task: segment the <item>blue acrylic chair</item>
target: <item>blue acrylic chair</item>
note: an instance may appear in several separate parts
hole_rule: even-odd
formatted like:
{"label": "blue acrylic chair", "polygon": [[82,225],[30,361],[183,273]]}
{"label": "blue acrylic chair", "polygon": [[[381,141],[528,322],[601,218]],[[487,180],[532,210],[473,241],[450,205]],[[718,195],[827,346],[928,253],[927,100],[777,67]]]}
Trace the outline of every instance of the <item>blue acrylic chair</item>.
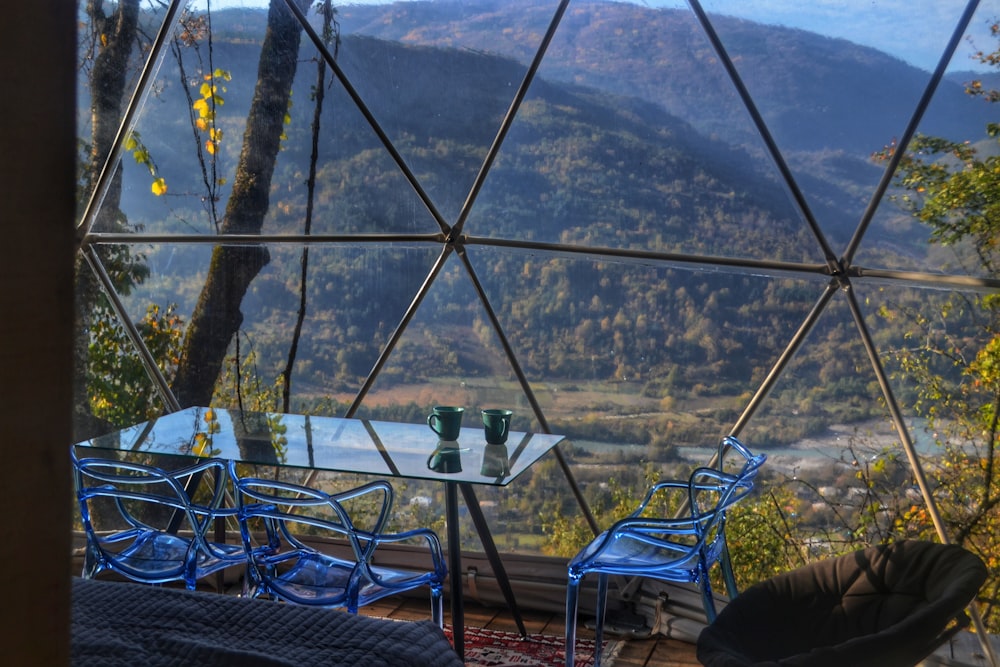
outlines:
{"label": "blue acrylic chair", "polygon": [[[586,573],[598,574],[596,630],[594,665],[599,667],[609,575],[633,575],[674,582],[697,584],[701,591],[707,618],[711,621],[716,617],[713,593],[709,579],[709,570],[716,562],[720,563],[729,596],[734,597],[737,593],[725,539],[726,511],[752,491],[754,479],[767,456],[753,454],[735,438],[727,437],[721,442],[715,466],[696,468],[686,481],[674,480],[662,481],[652,486],[636,510],[599,535],[569,562],[566,604],[566,666],[574,665],[579,586]],[[661,493],[681,493],[683,512],[669,518],[647,517],[649,504]],[[737,470],[726,472],[726,456],[731,450],[739,454]]]}
{"label": "blue acrylic chair", "polygon": [[[71,448],[76,492],[87,542],[82,577],[93,578],[102,571],[109,570],[135,581],[152,584],[182,581],[188,589],[195,589],[199,579],[228,567],[245,566],[246,558],[242,544],[227,544],[208,541],[207,535],[216,518],[235,515],[235,510],[221,507],[228,483],[225,462],[215,459],[207,459],[181,469],[166,471],[158,467],[108,458],[78,458],[75,448]],[[186,487],[199,490],[197,495],[189,491]]]}
{"label": "blue acrylic chair", "polygon": [[[439,539],[432,530],[421,528],[398,533],[384,533],[393,500],[393,488],[386,481],[375,481],[341,493],[330,494],[318,489],[280,481],[239,475],[231,461],[230,474],[236,488],[238,514],[243,544],[249,556],[246,592],[251,597],[267,597],[296,604],[345,609],[354,614],[360,607],[386,596],[425,586],[430,588],[432,620],[443,627],[442,591],[447,572]],[[373,564],[380,545],[417,543],[425,547],[429,568],[421,570],[396,569]],[[361,527],[346,507],[353,501],[365,504],[368,525]],[[346,545],[338,556],[330,549],[322,551],[315,546],[318,541],[331,539]]]}

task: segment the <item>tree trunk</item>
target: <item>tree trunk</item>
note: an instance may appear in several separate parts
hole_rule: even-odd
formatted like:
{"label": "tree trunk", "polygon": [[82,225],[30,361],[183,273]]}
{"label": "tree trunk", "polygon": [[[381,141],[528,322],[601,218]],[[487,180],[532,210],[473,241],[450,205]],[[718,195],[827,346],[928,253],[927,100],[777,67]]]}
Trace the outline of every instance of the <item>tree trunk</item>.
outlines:
{"label": "tree trunk", "polygon": [[[269,205],[269,191],[296,69],[302,27],[281,0],[271,0],[267,29],[260,58],[257,83],[247,122],[241,153],[221,232],[232,234],[259,234]],[[269,261],[269,254],[265,245],[232,245],[215,247],[204,287],[190,321],[181,358],[172,389],[181,406],[209,405],[230,343],[242,324],[241,302],[251,281]],[[305,12],[310,0],[295,0]]]}
{"label": "tree trunk", "polygon": [[[87,14],[101,45],[95,58],[90,78],[92,139],[88,168],[88,183],[94,187],[115,140],[122,118],[127,69],[136,35],[140,0],[121,0],[114,14],[105,16],[101,2],[90,0],[87,4]],[[73,376],[74,407],[73,430],[74,442],[93,437],[108,430],[91,412],[87,369],[88,369],[91,317],[100,294],[99,282],[80,257],[76,256],[76,304],[74,325],[75,329],[73,352],[74,369]],[[102,205],[93,224],[94,231],[120,231],[121,172],[119,168],[108,189]]]}

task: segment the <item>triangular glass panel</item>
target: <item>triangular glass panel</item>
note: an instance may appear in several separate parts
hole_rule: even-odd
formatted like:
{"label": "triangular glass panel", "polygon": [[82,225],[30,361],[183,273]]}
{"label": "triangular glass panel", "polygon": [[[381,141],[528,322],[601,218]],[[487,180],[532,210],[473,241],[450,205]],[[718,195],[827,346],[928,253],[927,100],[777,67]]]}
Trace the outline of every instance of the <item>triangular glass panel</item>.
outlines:
{"label": "triangular glass panel", "polygon": [[[322,111],[317,120],[318,50],[303,34],[287,107],[278,117],[269,117],[263,108],[252,106],[255,95],[265,94],[257,78],[268,14],[259,8],[253,11],[223,10],[212,13],[212,31],[174,45],[159,70],[151,95],[137,118],[130,153],[123,158],[122,212],[133,230],[145,233],[215,234],[225,230],[225,218],[258,218],[260,231],[267,234],[436,234],[442,229],[340,83],[327,71],[323,85]],[[248,215],[233,208],[233,192],[241,159],[258,178],[269,178],[268,196]],[[264,144],[247,145],[246,128],[260,126],[280,121],[282,133],[273,172],[257,152],[265,150]]]}
{"label": "triangular glass panel", "polygon": [[[537,430],[537,425],[515,375],[489,320],[484,306],[462,262],[453,253],[431,284],[368,395],[363,398],[357,416],[376,418],[389,414],[402,421],[423,422],[434,405],[457,405],[465,408],[464,426],[475,425],[479,419],[479,410],[487,408],[507,408],[515,411],[511,429],[523,431]],[[406,411],[405,415],[396,414],[400,408]]]}
{"label": "triangular glass panel", "polygon": [[[656,9],[625,3],[590,3],[571,7],[563,18],[471,214],[466,230],[472,235],[619,250],[794,261],[824,261],[799,212],[794,207],[773,163],[759,144],[753,152],[737,140],[753,131],[748,115],[690,10]],[[716,125],[708,121],[705,104],[718,111]],[[707,103],[703,90],[712,91]]]}
{"label": "triangular glass panel", "polygon": [[823,284],[713,271],[705,272],[580,256],[574,257],[472,247],[471,251],[486,291],[492,303],[554,432],[568,435],[572,444],[596,454],[618,454],[658,461],[678,456],[678,447],[714,447],[791,338],[795,322],[805,317]]}
{"label": "triangular glass panel", "polygon": [[[240,303],[239,336],[229,341],[227,359],[215,393],[218,405],[227,406],[242,402],[247,409],[282,410],[282,374],[290,366],[289,410],[325,414],[342,414],[376,360],[383,344],[402,316],[412,296],[403,285],[419,285],[437,254],[424,248],[273,244],[267,246],[269,261],[251,283]],[[144,247],[143,267],[149,274],[121,298],[132,320],[137,324],[152,306],[175,317],[174,325],[185,331],[192,324],[207,275],[211,272],[213,248],[207,244],[175,244]],[[306,309],[297,334],[298,314],[303,304]],[[200,321],[200,326],[216,326],[211,319]],[[238,352],[240,361],[239,374],[234,363]],[[302,287],[303,271],[305,275],[304,305]]]}
{"label": "triangular glass panel", "polygon": [[[704,3],[711,21],[825,235],[839,252],[852,236],[883,172],[869,157],[903,132],[930,78],[930,71],[887,50],[895,47],[877,38],[917,31],[931,43],[927,48],[940,56],[958,19],[952,8],[945,22],[934,12],[916,11],[913,6],[849,5],[795,7],[794,16],[762,11],[757,7],[722,0]],[[873,25],[892,26],[874,34]]]}
{"label": "triangular glass panel", "polygon": [[[460,3],[443,6],[432,3],[357,4],[338,9],[337,18],[343,38],[338,62],[368,108],[449,224],[453,225],[468,195],[518,86],[525,75],[530,57],[538,47],[542,32],[518,31],[516,40],[508,18],[514,10],[503,5]],[[557,2],[533,2],[521,9],[542,22],[551,17]],[[516,45],[520,57],[511,57],[510,47]]]}
{"label": "triangular glass panel", "polygon": [[[89,212],[91,219],[86,222],[97,231],[120,231],[121,222],[116,213],[119,196],[117,182],[108,175],[103,197],[97,198],[101,172],[113,151],[114,139],[126,118],[129,100],[141,89],[143,67],[149,64],[148,78],[155,69],[156,62],[148,62],[154,36],[168,27],[164,22],[171,16],[160,3],[139,3],[135,14],[125,10],[134,3],[122,3],[117,6],[96,2],[81,4],[78,33],[77,106],[77,134],[81,139],[77,181],[78,225],[84,222],[83,216]],[[102,217],[98,209],[104,202],[108,206]],[[140,143],[125,153],[141,151]]]}
{"label": "triangular glass panel", "polygon": [[[909,435],[943,520],[948,525],[969,525],[971,511],[974,516],[994,482],[985,463],[995,457],[996,431],[995,353],[990,353],[998,331],[997,314],[980,293],[924,289],[895,285],[864,286],[858,292],[865,302],[867,320],[879,345],[881,357],[908,428]],[[956,495],[950,491],[958,480],[975,480],[969,492]],[[923,524],[909,527],[931,533],[930,519],[924,516],[910,518]]]}
{"label": "triangular glass panel", "polygon": [[[980,278],[997,278],[996,256],[987,249],[993,244],[992,232],[986,237],[953,232],[966,223],[972,230],[977,219],[990,216],[988,205],[979,192],[996,186],[995,161],[998,150],[997,139],[989,134],[989,126],[995,122],[996,108],[989,102],[991,91],[996,90],[996,67],[982,62],[982,57],[1000,50],[1000,40],[988,32],[995,19],[991,8],[980,7],[971,19],[969,27],[916,129],[916,135],[909,145],[885,197],[873,216],[872,223],[857,254],[855,263],[868,267]],[[922,180],[921,173],[930,168],[935,170],[927,180]],[[885,164],[891,152],[885,151],[882,157]]]}

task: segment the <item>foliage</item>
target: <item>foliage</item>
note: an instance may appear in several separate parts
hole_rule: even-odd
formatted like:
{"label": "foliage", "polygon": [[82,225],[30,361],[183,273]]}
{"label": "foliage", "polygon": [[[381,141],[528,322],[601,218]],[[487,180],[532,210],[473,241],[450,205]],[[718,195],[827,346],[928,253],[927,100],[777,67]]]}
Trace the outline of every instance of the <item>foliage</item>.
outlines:
{"label": "foliage", "polygon": [[139,131],[132,131],[126,139],[124,149],[131,152],[136,163],[143,166],[149,171],[150,175],[153,179],[151,186],[151,192],[156,196],[161,196],[167,192],[167,186],[165,178],[160,175],[157,167],[148,149],[142,141]]}
{"label": "foliage", "polygon": [[[210,14],[199,14],[186,10],[182,15],[180,23],[181,28],[170,47],[177,65],[183,91],[187,104],[187,113],[194,139],[194,150],[201,175],[202,203],[217,232],[219,223],[219,214],[217,206],[221,199],[221,190],[229,181],[221,172],[221,149],[224,131],[220,124],[218,111],[225,103],[226,83],[232,80],[232,74],[227,70],[214,66],[213,32],[210,27]],[[196,61],[196,73],[188,79],[186,57],[190,53]],[[196,87],[197,95],[191,93]]]}
{"label": "foliage", "polygon": [[[140,357],[133,347],[123,327],[107,305],[98,308],[91,331],[88,372],[91,404],[94,415],[118,426],[128,426],[154,417],[161,409],[156,392],[151,387]],[[137,329],[144,343],[153,355],[161,372],[168,376],[176,366],[183,332],[181,319],[174,311],[175,306],[170,305],[164,310],[154,304],[149,306],[143,319],[137,323]]]}
{"label": "foliage", "polygon": [[[953,541],[978,554],[987,564],[991,574],[979,597],[987,627],[996,632],[1000,627],[1000,466],[996,461],[1000,438],[1000,294],[986,292],[969,294],[951,293],[931,316],[916,303],[889,304],[881,310],[883,317],[910,323],[909,345],[893,349],[896,374],[914,385],[913,409],[926,420],[942,455],[927,470],[944,527]],[[951,249],[971,274],[1000,278],[1000,160],[996,155],[1000,124],[991,123],[986,126],[986,140],[976,144],[920,135],[916,137],[900,160],[897,182],[904,190],[897,200],[931,230],[931,242]],[[928,536],[932,530],[924,509],[915,505],[899,516],[895,528],[904,535]],[[978,80],[967,86],[967,91],[989,102],[998,101],[997,91],[987,91]],[[983,63],[998,65],[999,50],[978,56]],[[898,147],[890,146],[877,157],[890,158]],[[1000,26],[993,25],[993,37],[1000,37]]]}
{"label": "foliage", "polygon": [[232,353],[226,357],[223,372],[216,385],[216,390],[211,404],[221,407],[235,408],[255,412],[271,412],[279,409],[281,392],[280,377],[270,384],[264,380],[265,376],[258,366],[258,356],[251,341],[249,351],[242,353],[241,349],[246,343],[241,342],[242,334],[237,334],[232,347]]}
{"label": "foliage", "polygon": [[[586,522],[578,513],[567,513],[551,510],[538,512],[541,525],[547,539],[541,550],[547,555],[570,557],[594,538],[593,534]],[[603,486],[601,495],[588,503],[598,525],[607,528],[617,520],[629,515],[636,510],[639,501],[634,494],[636,488],[644,488],[656,483],[660,474],[647,465],[643,472],[644,486],[637,487],[631,484],[623,484],[621,480],[613,477]],[[667,516],[679,507],[684,498],[661,494],[646,508],[646,516]]]}
{"label": "foliage", "polygon": [[[755,494],[732,508],[727,517],[726,535],[737,584],[740,589],[801,565],[806,561],[807,553],[802,536],[801,515],[795,511],[797,500],[788,485],[765,483]],[[712,572],[717,590],[722,590],[718,571]]]}

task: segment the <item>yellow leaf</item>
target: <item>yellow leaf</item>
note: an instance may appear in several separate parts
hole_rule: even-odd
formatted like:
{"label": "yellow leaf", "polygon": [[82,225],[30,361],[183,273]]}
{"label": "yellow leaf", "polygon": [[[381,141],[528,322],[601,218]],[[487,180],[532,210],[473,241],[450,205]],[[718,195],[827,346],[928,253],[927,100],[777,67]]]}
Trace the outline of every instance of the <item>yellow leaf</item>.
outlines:
{"label": "yellow leaf", "polygon": [[208,153],[214,155],[216,151],[216,147],[215,142],[210,140],[206,140],[205,147]]}
{"label": "yellow leaf", "polygon": [[207,437],[204,433],[199,432],[195,436],[195,443],[191,451],[197,456],[206,456],[209,450],[210,443]]}
{"label": "yellow leaf", "polygon": [[200,89],[200,95],[204,98],[210,97],[213,92],[213,87],[208,83],[202,83]]}
{"label": "yellow leaf", "polygon": [[199,131],[205,131],[208,129],[208,125],[204,118],[199,117],[196,121],[196,126]]}
{"label": "yellow leaf", "polygon": [[151,187],[152,192],[156,196],[160,196],[166,193],[167,187],[164,177],[159,177],[154,180]]}

